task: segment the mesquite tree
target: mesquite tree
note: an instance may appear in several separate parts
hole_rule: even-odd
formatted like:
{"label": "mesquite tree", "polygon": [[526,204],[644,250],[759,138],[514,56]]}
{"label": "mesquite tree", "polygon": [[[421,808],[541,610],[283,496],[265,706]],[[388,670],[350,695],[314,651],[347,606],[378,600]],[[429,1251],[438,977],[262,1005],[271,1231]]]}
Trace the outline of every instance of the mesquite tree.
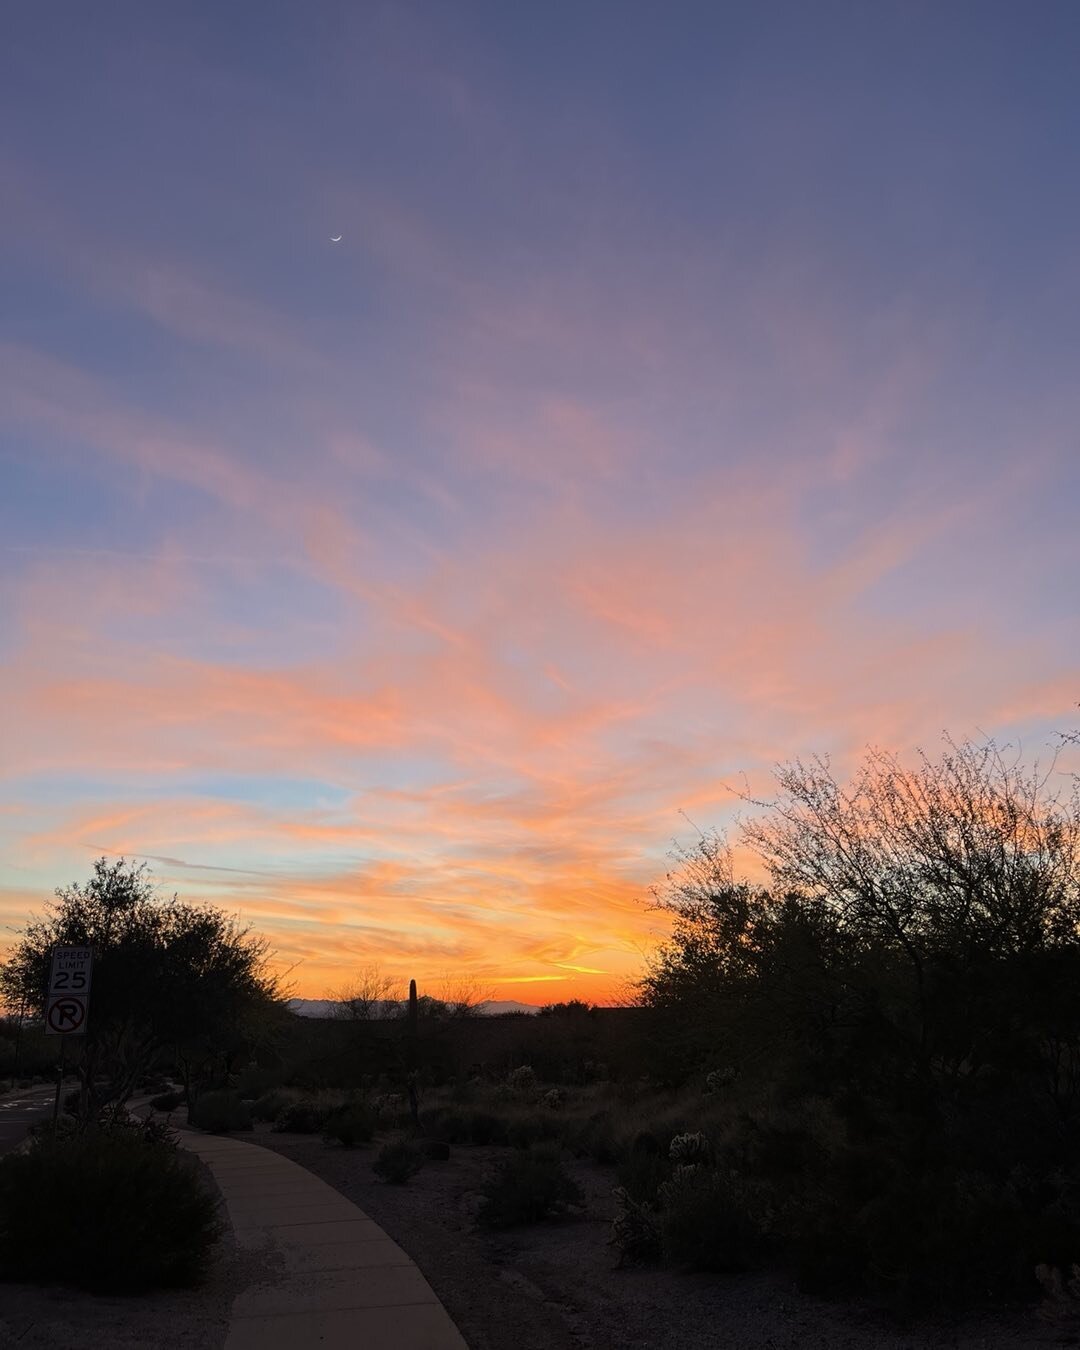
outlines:
{"label": "mesquite tree", "polygon": [[938,761],[923,756],[910,768],[885,752],[870,753],[849,784],[838,783],[826,759],[797,762],[778,771],[780,793],[763,814],[743,827],[743,839],[765,863],[769,881],[755,885],[735,880],[723,840],[710,836],[684,855],[656,898],[676,919],[671,941],[660,951],[643,983],[643,999],[657,1008],[674,1007],[701,1041],[725,1042],[721,1049],[793,1057],[806,1042],[825,1061],[924,1114],[947,1115],[1011,1084],[1018,1102],[1048,1101],[1063,1124],[1080,1121],[1080,792],[991,745],[949,744]]}
{"label": "mesquite tree", "polygon": [[99,859],[89,882],[59,889],[44,918],[30,921],[0,971],[0,992],[9,1003],[22,1003],[31,1014],[43,1014],[52,950],[59,945],[92,946],[95,959],[89,1016],[76,1067],[83,1087],[81,1113],[85,1120],[107,1109],[119,1110],[151,1066],[167,1050],[182,1064],[192,1096],[198,1087],[198,1075],[218,1069],[243,1046],[255,1023],[275,1012],[281,992],[267,965],[267,941],[211,906],[192,905],[158,893],[145,866]]}

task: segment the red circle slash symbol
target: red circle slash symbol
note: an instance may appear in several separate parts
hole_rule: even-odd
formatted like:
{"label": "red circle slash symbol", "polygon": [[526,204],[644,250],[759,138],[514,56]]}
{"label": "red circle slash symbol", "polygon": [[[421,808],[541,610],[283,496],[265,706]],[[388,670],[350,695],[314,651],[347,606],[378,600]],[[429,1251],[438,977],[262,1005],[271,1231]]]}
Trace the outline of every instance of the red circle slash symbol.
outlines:
{"label": "red circle slash symbol", "polygon": [[70,1032],[76,1030],[81,1024],[85,1016],[85,1004],[82,1000],[73,998],[57,999],[49,1008],[48,1013],[49,1026],[56,1032]]}

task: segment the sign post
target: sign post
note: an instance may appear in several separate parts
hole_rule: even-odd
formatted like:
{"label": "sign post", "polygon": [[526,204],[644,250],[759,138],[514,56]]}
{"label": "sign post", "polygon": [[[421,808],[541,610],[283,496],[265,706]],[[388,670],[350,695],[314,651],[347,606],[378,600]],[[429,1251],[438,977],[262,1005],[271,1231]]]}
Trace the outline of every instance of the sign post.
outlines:
{"label": "sign post", "polygon": [[85,1034],[93,963],[93,947],[69,947],[54,948],[46,1006],[45,1029],[46,1035],[61,1035],[62,1039],[53,1117],[54,1128],[58,1119],[63,1077],[66,1059],[66,1036],[74,1034]]}

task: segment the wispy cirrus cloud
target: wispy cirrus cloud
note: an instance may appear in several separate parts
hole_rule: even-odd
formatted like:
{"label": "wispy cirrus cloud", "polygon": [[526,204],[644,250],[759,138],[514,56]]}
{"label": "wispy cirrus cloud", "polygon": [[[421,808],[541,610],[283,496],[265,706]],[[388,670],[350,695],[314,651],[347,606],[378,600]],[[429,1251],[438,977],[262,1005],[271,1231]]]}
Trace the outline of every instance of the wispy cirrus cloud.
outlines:
{"label": "wispy cirrus cloud", "polygon": [[[335,12],[236,43],[148,12],[123,28],[89,15],[44,38],[28,10],[12,30],[18,72],[4,93],[23,105],[5,145],[3,238],[13,322],[0,356],[0,523],[0,851],[19,879],[0,899],[4,922],[103,852],[149,857],[164,883],[235,909],[268,932],[307,993],[319,994],[371,959],[430,981],[451,966],[508,989],[614,996],[663,925],[645,904],[671,835],[733,820],[744,789],[765,796],[775,761],[827,749],[843,773],[870,740],[900,749],[985,729],[1040,744],[1074,721],[1080,672],[1071,580],[1076,571],[1072,259],[1070,202],[1042,213],[1044,235],[1018,248],[1015,215],[954,111],[979,106],[981,133],[1038,150],[1033,107],[980,101],[965,50],[944,87],[925,90],[933,146],[913,159],[877,97],[916,116],[891,64],[834,107],[853,36],[814,24],[806,67],[778,88],[771,34],[749,22],[736,69],[703,80],[687,52],[642,126],[638,60],[661,82],[674,30],[655,49],[631,25],[613,50],[606,25],[578,24],[579,69],[509,20],[479,27],[429,11]],[[968,210],[939,156],[950,126],[975,189]],[[546,59],[561,91],[556,106],[535,77]],[[1031,152],[1013,170],[1051,183]]]}

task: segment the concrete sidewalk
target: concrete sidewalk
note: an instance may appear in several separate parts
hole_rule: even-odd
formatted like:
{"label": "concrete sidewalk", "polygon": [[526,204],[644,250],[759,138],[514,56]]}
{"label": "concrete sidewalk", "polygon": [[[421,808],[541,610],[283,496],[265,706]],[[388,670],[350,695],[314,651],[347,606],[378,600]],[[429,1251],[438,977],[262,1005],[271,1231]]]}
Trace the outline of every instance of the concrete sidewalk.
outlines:
{"label": "concrete sidewalk", "polygon": [[266,1253],[266,1278],[243,1292],[234,1302],[226,1350],[308,1350],[468,1350],[465,1342],[414,1262],[364,1212],[312,1173],[273,1151],[229,1137],[183,1130],[180,1142],[209,1166],[225,1200],[230,1220],[239,1243]]}

